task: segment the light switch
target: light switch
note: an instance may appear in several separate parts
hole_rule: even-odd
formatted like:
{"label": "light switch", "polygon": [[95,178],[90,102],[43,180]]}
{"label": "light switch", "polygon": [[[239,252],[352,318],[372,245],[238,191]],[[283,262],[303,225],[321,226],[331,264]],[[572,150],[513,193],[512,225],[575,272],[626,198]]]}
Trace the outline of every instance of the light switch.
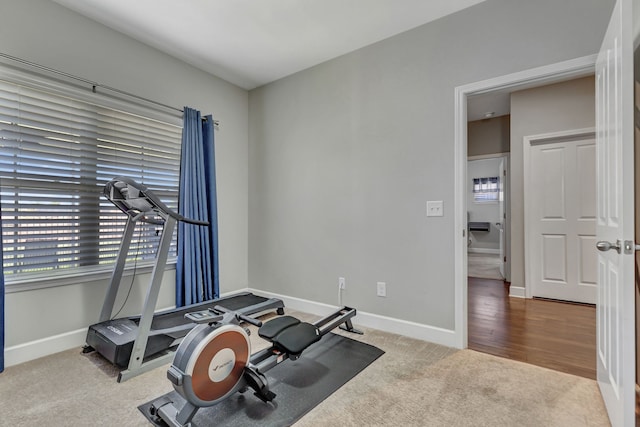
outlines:
{"label": "light switch", "polygon": [[427,216],[431,217],[432,216],[443,216],[443,201],[428,201],[426,202],[427,208]]}

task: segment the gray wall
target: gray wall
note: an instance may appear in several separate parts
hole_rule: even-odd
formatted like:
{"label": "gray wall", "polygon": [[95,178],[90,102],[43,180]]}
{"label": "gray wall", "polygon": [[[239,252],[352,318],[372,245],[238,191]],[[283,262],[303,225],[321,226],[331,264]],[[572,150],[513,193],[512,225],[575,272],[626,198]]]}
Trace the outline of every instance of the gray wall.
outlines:
{"label": "gray wall", "polygon": [[595,127],[595,82],[593,76],[512,93],[511,98],[511,174],[510,178],[511,230],[511,282],[513,286],[524,287],[524,221],[523,138],[529,136],[561,131]]}
{"label": "gray wall", "polygon": [[[249,205],[249,283],[253,287],[314,301],[337,304],[337,277],[344,276],[347,280],[344,302],[363,311],[447,329],[454,329],[454,90],[456,86],[595,53],[599,49],[614,1],[610,0],[525,1],[489,0],[473,7],[296,74],[250,92]],[[444,200],[444,217],[425,217],[426,200]],[[376,297],[376,281],[387,281],[387,298]]]}
{"label": "gray wall", "polygon": [[[221,123],[220,130],[216,132],[217,181],[218,185],[220,250],[221,291],[225,292],[246,287],[248,283],[248,92],[192,67],[68,10],[51,1],[43,0],[3,0],[0,9],[2,24],[0,28],[0,52],[21,58],[177,107],[189,106],[214,115]],[[97,321],[106,286],[106,280],[28,292],[8,293],[6,303],[6,343],[7,347],[83,328]],[[139,311],[148,275],[138,278],[129,304],[123,313],[134,313]],[[166,307],[175,304],[173,294],[174,270],[168,270],[159,306]]]}
{"label": "gray wall", "polygon": [[[216,133],[222,292],[251,287],[335,305],[338,275],[348,278],[344,302],[365,311],[449,329],[454,328],[453,285],[453,94],[456,86],[597,52],[614,0],[525,1],[489,0],[469,9],[275,82],[250,93],[198,70],[46,0],[4,0],[1,6],[0,51],[178,107],[187,105],[212,114],[223,123]],[[41,290],[7,294],[6,310],[7,347],[83,328],[97,319],[106,280]],[[425,218],[425,200],[444,200],[444,218]],[[140,277],[127,313],[134,312],[143,295],[144,277]],[[172,272],[168,272],[160,306],[172,304]],[[387,299],[375,296],[376,281],[387,281]]]}

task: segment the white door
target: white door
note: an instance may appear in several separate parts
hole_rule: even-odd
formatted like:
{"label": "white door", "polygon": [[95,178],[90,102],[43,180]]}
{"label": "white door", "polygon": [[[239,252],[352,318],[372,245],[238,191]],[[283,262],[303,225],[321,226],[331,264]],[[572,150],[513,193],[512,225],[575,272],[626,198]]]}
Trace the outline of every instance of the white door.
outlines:
{"label": "white door", "polygon": [[499,230],[499,270],[502,277],[506,279],[505,270],[505,247],[506,243],[505,238],[505,215],[504,202],[506,171],[505,164],[505,160],[503,157],[499,163],[498,174],[499,198],[499,204],[498,202],[499,209],[498,216],[499,220],[496,224]]}
{"label": "white door", "polygon": [[531,296],[592,304],[596,303],[597,260],[595,242],[596,190],[595,140],[592,133],[585,138],[563,133],[556,137],[549,136],[531,137],[524,139],[528,145],[529,161],[526,196],[528,234],[527,239],[527,253],[530,276]]}
{"label": "white door", "polygon": [[[597,380],[613,427],[634,425],[635,393],[634,256],[631,250],[625,250],[625,240],[631,243],[634,236],[634,166],[633,39],[633,8],[637,1],[627,0],[617,0],[596,64],[597,192],[597,212],[596,231],[599,248],[598,257],[597,330]],[[620,246],[619,252],[614,246]]]}

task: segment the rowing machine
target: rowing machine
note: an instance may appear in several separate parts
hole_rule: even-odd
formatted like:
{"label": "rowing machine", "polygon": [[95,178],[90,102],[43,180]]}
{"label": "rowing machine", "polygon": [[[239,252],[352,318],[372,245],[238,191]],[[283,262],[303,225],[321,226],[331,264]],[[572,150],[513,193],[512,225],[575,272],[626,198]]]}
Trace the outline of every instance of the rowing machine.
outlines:
{"label": "rowing machine", "polygon": [[[269,388],[265,372],[288,359],[297,360],[303,351],[336,327],[355,333],[363,333],[353,328],[351,320],[356,314],[356,309],[344,307],[312,324],[304,322],[291,316],[283,316],[272,319],[263,324],[260,320],[217,306],[212,309],[188,314],[189,319],[198,324],[185,338],[177,349],[173,362],[166,375],[177,392],[186,400],[180,409],[171,401],[158,401],[151,405],[149,413],[173,427],[181,427],[189,425],[199,408],[212,406],[224,400],[237,392],[244,392],[251,388],[256,396],[265,402],[271,402],[276,396]],[[252,355],[248,330],[239,325],[243,321],[259,327],[258,335],[272,345]]]}

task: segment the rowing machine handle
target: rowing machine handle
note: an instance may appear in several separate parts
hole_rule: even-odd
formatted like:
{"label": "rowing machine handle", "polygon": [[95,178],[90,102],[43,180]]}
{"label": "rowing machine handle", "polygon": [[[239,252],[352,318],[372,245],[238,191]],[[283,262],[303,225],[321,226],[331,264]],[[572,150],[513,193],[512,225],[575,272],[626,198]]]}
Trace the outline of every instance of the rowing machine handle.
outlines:
{"label": "rowing machine handle", "polygon": [[262,322],[259,320],[254,318],[226,308],[222,306],[216,305],[213,309],[219,312],[230,313],[235,313],[237,319],[251,324],[258,327],[262,326]]}
{"label": "rowing machine handle", "polygon": [[259,320],[252,317],[241,314],[237,314],[239,320],[242,320],[255,326],[260,327],[262,326],[263,322]]}

